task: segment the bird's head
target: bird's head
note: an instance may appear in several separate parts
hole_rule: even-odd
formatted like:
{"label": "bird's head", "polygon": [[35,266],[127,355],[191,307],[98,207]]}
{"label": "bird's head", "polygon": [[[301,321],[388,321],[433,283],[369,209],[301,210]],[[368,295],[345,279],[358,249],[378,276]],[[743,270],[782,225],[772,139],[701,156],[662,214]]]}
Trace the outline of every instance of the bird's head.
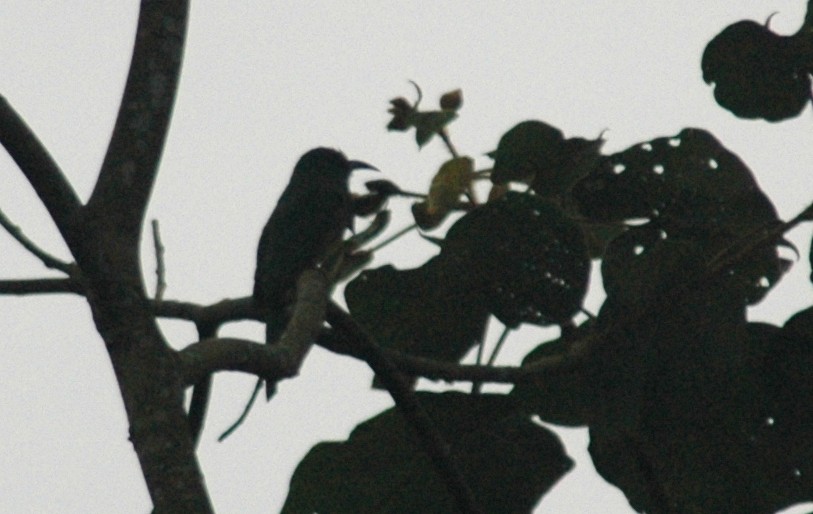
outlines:
{"label": "bird's head", "polygon": [[294,169],[292,180],[299,178],[309,181],[313,180],[322,181],[326,180],[346,183],[352,171],[358,169],[369,169],[379,171],[375,167],[362,161],[348,160],[344,154],[334,149],[319,147],[306,152],[299,160]]}

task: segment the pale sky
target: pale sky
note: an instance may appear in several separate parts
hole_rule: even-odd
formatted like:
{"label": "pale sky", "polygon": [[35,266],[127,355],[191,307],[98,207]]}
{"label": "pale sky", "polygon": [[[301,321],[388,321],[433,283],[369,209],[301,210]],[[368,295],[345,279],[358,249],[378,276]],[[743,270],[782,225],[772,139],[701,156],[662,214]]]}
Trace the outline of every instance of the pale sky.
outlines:
{"label": "pale sky", "polygon": [[[806,1],[685,0],[681,2],[622,0],[498,1],[315,1],[194,2],[176,114],[147,217],[159,219],[166,252],[167,298],[206,303],[250,294],[258,236],[298,157],[312,146],[330,146],[373,164],[405,189],[426,190],[433,171],[449,156],[437,140],[419,152],[411,135],[386,132],[388,99],[414,95],[409,78],[424,87],[424,107],[434,107],[441,92],[462,87],[464,104],[450,134],[459,151],[473,156],[483,168],[492,162],[484,156],[508,128],[525,119],[541,119],[562,129],[567,136],[595,137],[606,127],[605,153],[692,126],[706,128],[746,162],[784,219],[797,214],[813,197],[813,118],[809,107],[798,118],[777,124],[741,120],[714,104],[711,89],[701,81],[700,57],[705,44],[727,25],[741,19],[765,20],[773,11],[772,29],[788,35],[800,26]],[[127,432],[126,420],[107,355],[82,298],[66,295],[0,299],[0,417],[0,512],[149,512],[150,502]],[[132,49],[138,2],[4,0],[0,5],[0,93],[18,110],[49,149],[83,199],[92,189],[112,129]],[[283,383],[273,403],[257,405],[243,427],[222,445],[214,440],[239,414],[255,380],[241,374],[218,375],[199,455],[213,503],[221,513],[276,512],[282,504],[293,467],[316,441],[344,439],[356,424],[391,405],[385,393],[368,391],[371,374],[364,364],[314,348],[299,378]],[[587,430],[568,430],[566,440],[578,466],[541,502],[538,512],[631,514],[623,495],[596,475],[586,458]],[[32,239],[65,260],[69,256],[43,208],[8,155],[0,151],[0,207]],[[809,226],[789,234],[803,257],[764,303],[751,311],[752,318],[779,323],[811,302],[808,264]],[[53,276],[3,233],[0,278]],[[413,235],[379,253],[374,265],[416,266],[432,254],[432,247]],[[193,327],[185,322],[161,323],[167,337],[178,349],[194,340]],[[541,339],[537,332],[516,338],[502,363],[515,363]],[[262,327],[255,322],[228,327],[221,333],[262,340]],[[144,274],[150,290],[154,284],[154,259],[149,236],[143,247]],[[393,200],[393,230],[408,223],[409,203]]]}

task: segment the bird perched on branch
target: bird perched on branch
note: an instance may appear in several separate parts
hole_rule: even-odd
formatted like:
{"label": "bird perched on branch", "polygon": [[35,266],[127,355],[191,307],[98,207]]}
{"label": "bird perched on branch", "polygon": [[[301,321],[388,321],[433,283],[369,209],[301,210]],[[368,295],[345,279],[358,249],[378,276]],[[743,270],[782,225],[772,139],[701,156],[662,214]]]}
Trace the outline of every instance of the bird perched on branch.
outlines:
{"label": "bird perched on branch", "polygon": [[362,161],[348,160],[341,152],[326,148],[316,148],[305,153],[296,164],[289,182],[264,228],[259,242],[253,294],[253,301],[266,322],[266,343],[273,343],[279,339],[288,322],[287,306],[291,304],[294,298],[297,281],[302,272],[318,265],[329,249],[340,241],[345,230],[352,227],[354,213],[353,200],[348,187],[349,176],[354,169],[377,169]]}

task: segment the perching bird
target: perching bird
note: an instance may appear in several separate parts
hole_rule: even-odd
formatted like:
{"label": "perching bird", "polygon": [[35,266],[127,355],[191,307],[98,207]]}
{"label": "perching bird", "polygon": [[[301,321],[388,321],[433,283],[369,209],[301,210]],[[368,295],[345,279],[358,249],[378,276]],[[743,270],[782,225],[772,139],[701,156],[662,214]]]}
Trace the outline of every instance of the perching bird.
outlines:
{"label": "perching bird", "polygon": [[288,322],[286,307],[293,302],[297,280],[303,271],[316,266],[330,248],[340,241],[345,230],[352,227],[353,215],[353,204],[348,185],[349,176],[353,170],[364,168],[376,170],[373,166],[360,161],[348,160],[341,152],[326,148],[316,148],[305,153],[296,164],[289,182],[264,228],[259,242],[253,294],[253,301],[266,323],[266,343],[272,343],[278,340]]}

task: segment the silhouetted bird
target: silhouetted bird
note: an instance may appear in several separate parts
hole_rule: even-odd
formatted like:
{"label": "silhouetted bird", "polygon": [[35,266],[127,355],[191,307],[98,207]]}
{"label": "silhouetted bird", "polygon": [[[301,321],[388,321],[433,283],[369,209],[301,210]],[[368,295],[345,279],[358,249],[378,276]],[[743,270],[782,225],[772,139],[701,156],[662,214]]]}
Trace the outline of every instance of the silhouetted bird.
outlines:
{"label": "silhouetted bird", "polygon": [[287,307],[294,299],[297,280],[303,271],[315,267],[331,247],[340,241],[345,230],[352,227],[353,215],[352,199],[348,186],[348,179],[353,170],[362,168],[377,169],[367,163],[347,159],[341,152],[326,148],[316,148],[305,153],[296,164],[289,182],[264,228],[259,242],[253,296],[254,302],[266,323],[266,343],[272,343],[279,339],[288,321]]}

